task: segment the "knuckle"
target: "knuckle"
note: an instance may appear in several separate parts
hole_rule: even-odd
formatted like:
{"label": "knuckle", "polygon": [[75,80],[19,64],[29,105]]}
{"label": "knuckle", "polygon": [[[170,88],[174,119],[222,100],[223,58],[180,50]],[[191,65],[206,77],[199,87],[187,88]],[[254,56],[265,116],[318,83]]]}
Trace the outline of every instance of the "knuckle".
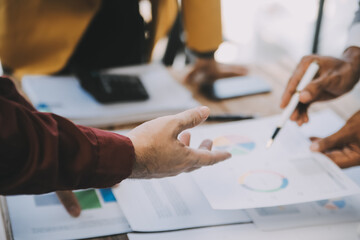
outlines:
{"label": "knuckle", "polygon": [[337,147],[341,147],[343,146],[339,146],[339,142],[338,141],[335,137],[335,135],[332,135],[323,139],[319,143],[321,151],[325,151],[333,148],[336,146]]}
{"label": "knuckle", "polygon": [[301,62],[304,63],[310,61],[311,58],[312,60],[312,55],[307,55],[303,57],[302,56]]}
{"label": "knuckle", "polygon": [[317,82],[319,83],[311,83],[305,88],[309,91],[313,93],[321,91],[323,89],[322,86],[321,82]]}
{"label": "knuckle", "polygon": [[302,58],[301,62],[306,63],[310,62],[311,61],[312,61],[317,58],[317,55],[311,54],[312,55],[307,55]]}
{"label": "knuckle", "polygon": [[325,138],[323,139],[318,142],[320,150],[319,148],[319,150],[322,152],[327,149],[329,145],[329,141],[328,138]]}
{"label": "knuckle", "polygon": [[311,82],[302,90],[305,91],[303,90],[310,92],[311,97],[314,98],[322,92],[323,92],[324,88],[323,88],[321,83],[317,83]]}
{"label": "knuckle", "polygon": [[209,163],[209,165],[213,165],[221,161],[222,159],[223,158],[213,156],[210,160]]}
{"label": "knuckle", "polygon": [[199,117],[197,116],[198,117],[194,117],[191,122],[191,127],[192,127],[196,126],[199,121]]}
{"label": "knuckle", "polygon": [[202,116],[200,112],[200,110],[196,110],[196,113],[195,113],[193,118],[195,118],[193,119],[197,121],[195,122],[200,122],[202,118]]}

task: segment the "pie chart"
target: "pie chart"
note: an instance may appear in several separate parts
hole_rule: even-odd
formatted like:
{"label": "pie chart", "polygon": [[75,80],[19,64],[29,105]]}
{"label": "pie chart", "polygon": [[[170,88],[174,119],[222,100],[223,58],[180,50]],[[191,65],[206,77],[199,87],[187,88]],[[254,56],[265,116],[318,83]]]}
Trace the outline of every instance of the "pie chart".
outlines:
{"label": "pie chart", "polygon": [[329,200],[324,200],[318,201],[318,204],[323,207],[329,210],[336,210],[344,208],[346,205],[346,203],[344,199],[331,199]]}
{"label": "pie chart", "polygon": [[242,136],[236,135],[230,135],[226,136],[222,136],[214,139],[213,141],[213,145],[215,149],[220,150],[224,150],[229,152],[233,155],[242,155],[247,154],[252,151],[255,147],[255,144],[250,138]]}
{"label": "pie chart", "polygon": [[267,170],[255,170],[247,172],[240,177],[238,181],[240,185],[246,189],[254,192],[258,192],[267,193],[276,192],[286,188],[288,186],[289,182],[289,181],[286,177],[279,173]]}

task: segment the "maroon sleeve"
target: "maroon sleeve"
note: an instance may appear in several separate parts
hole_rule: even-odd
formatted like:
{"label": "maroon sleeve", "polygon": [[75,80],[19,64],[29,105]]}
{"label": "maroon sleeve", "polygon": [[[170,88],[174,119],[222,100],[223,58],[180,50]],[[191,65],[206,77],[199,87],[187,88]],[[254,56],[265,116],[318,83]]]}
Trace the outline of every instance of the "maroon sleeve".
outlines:
{"label": "maroon sleeve", "polygon": [[93,128],[79,126],[66,119],[51,113],[42,113],[35,110],[17,91],[13,83],[8,79],[0,77],[0,194],[6,195],[13,194],[22,194],[43,193],[58,190],[68,190],[94,187],[99,188],[112,186],[130,175],[135,157],[133,145],[129,138],[113,133]]}

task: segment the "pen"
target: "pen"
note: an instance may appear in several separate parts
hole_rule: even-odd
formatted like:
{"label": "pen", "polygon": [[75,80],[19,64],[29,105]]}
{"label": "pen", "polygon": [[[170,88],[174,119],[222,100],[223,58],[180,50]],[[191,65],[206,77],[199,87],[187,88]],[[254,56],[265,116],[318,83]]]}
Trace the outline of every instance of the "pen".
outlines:
{"label": "pen", "polygon": [[304,89],[307,84],[314,78],[319,69],[319,65],[315,62],[312,62],[307,69],[305,73],[297,86],[295,94],[292,97],[288,105],[283,112],[275,130],[269,141],[267,143],[265,148],[269,148],[272,144],[273,143],[275,138],[278,134],[297,106],[299,102],[299,99],[300,91]]}
{"label": "pen", "polygon": [[255,117],[251,115],[237,115],[225,114],[223,115],[210,115],[207,119],[207,121],[232,121],[243,120],[252,119]]}

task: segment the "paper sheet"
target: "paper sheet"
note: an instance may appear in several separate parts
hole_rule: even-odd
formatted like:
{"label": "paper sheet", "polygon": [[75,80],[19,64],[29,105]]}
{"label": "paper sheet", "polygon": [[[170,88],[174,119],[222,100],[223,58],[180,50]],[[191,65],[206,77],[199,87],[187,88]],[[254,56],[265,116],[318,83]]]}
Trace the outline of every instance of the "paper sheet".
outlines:
{"label": "paper sheet", "polygon": [[346,175],[356,183],[360,186],[360,166],[355,166],[357,167],[346,168],[348,169],[343,169],[343,173],[344,171]]}
{"label": "paper sheet", "polygon": [[343,119],[332,110],[331,109],[327,109],[315,113],[311,113],[309,116],[309,123],[307,123],[300,127],[299,130],[307,137],[321,137],[321,138],[329,136],[339,130],[345,124],[345,120]]}
{"label": "paper sheet", "polygon": [[[266,208],[252,209],[246,210],[258,228],[264,230],[275,230],[296,227],[310,226],[324,224],[338,223],[354,221],[360,221],[360,198],[359,194],[354,196],[334,199],[323,200],[309,203],[282,206]],[[349,176],[352,180],[360,186],[360,166],[343,170],[345,174]]]}
{"label": "paper sheet", "polygon": [[129,240],[185,240],[183,239],[190,240],[237,240],[241,239],[252,240],[298,240],[344,240],[342,239],[351,240],[359,240],[357,228],[358,228],[359,222],[353,223],[321,226],[292,229],[279,231],[267,232],[263,232],[259,230],[252,224],[243,224],[227,226],[223,226],[186,230],[161,233],[134,233],[128,234]]}
{"label": "paper sheet", "polygon": [[[321,224],[337,223],[360,220],[360,196],[355,196],[325,200],[308,203],[273,207],[267,208],[251,209],[247,210],[257,227],[263,230],[269,230],[284,229],[294,227],[309,226]],[[312,136],[325,137],[332,134],[342,127],[344,121],[332,111],[327,110],[315,113],[310,116],[310,123],[301,128],[301,132],[308,137]],[[360,185],[360,167],[343,170],[354,182]]]}
{"label": "paper sheet", "polygon": [[93,237],[124,233],[132,231],[129,226],[110,189],[96,190],[86,190],[76,191],[76,195],[78,199],[82,209],[80,217],[74,218],[69,215],[59,201],[54,193],[39,195],[13,196],[7,197],[8,206],[14,239],[40,240],[57,239],[76,239]]}
{"label": "paper sheet", "polygon": [[243,210],[234,210],[230,211],[222,210],[213,210],[189,174],[181,174],[177,176],[162,179],[142,180],[126,180],[121,183],[119,187],[113,189],[116,197],[131,227],[135,231],[162,231],[196,227],[225,224],[251,222],[251,220]]}
{"label": "paper sheet", "polygon": [[343,174],[337,166],[321,154],[311,153],[309,149],[310,141],[302,134],[294,123],[289,122],[281,132],[270,149],[266,149],[265,145],[275,128],[278,117],[207,126],[192,130],[192,146],[197,146],[203,138],[214,139],[214,149],[223,149],[229,151],[233,154],[231,159],[215,165],[201,168],[193,173],[194,179],[214,209],[243,209],[276,206],[314,201],[324,199],[342,197],[360,192],[359,188]]}
{"label": "paper sheet", "polygon": [[281,206],[266,208],[251,209],[247,211],[258,228],[264,230],[271,230],[286,229],[296,227],[313,226],[318,225],[338,223],[356,221],[360,221],[360,196],[352,196],[350,197],[338,198],[334,199],[324,200],[308,203],[292,205]]}

